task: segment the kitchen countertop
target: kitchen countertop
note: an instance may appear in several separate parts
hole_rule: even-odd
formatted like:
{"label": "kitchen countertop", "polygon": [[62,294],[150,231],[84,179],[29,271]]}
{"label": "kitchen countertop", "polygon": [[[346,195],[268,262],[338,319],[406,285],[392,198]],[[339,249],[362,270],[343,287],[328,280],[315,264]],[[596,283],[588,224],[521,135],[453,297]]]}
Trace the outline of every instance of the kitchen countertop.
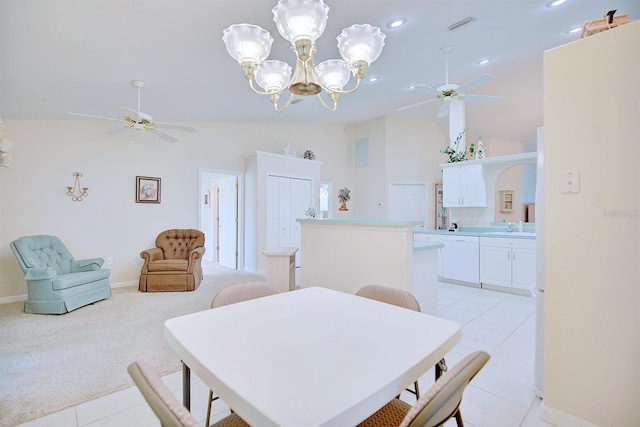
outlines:
{"label": "kitchen countertop", "polygon": [[524,233],[515,231],[513,232],[506,232],[506,227],[502,228],[488,227],[467,227],[455,232],[451,232],[447,230],[437,230],[433,229],[423,230],[415,230],[413,234],[429,234],[453,236],[457,235],[464,236],[487,237],[506,238],[529,239],[536,239],[536,235],[535,231],[525,229]]}

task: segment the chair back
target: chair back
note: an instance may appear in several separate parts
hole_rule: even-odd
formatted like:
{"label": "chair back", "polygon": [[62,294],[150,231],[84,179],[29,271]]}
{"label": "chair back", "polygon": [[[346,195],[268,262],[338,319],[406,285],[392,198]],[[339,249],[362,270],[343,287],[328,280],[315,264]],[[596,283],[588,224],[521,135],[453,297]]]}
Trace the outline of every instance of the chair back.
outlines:
{"label": "chair back", "polygon": [[25,274],[28,268],[52,268],[56,270],[57,274],[67,274],[71,272],[71,260],[74,258],[58,237],[46,235],[35,235],[31,236],[23,236],[9,244],[16,257],[23,271]]}
{"label": "chair back", "polygon": [[277,294],[278,292],[276,288],[264,282],[252,282],[248,283],[234,285],[221,289],[214,297],[211,304],[211,308],[214,308],[249,300]]}
{"label": "chair back", "polygon": [[406,415],[400,427],[412,426],[429,427],[441,425],[458,411],[464,390],[471,380],[490,359],[490,355],[483,351],[477,351],[470,354],[440,377],[435,383],[415,404]]}
{"label": "chair back", "polygon": [[413,295],[407,291],[378,285],[367,285],[357,291],[356,295],[401,307],[416,311],[421,311],[419,303]]}
{"label": "chair back", "polygon": [[190,254],[193,249],[204,246],[205,240],[205,234],[199,230],[193,229],[171,229],[162,232],[158,236],[155,243],[158,248],[162,249],[165,260],[172,259],[179,259],[188,260]]}
{"label": "chair back", "polygon": [[178,400],[164,382],[156,370],[149,364],[143,361],[139,360],[129,365],[127,369],[130,375],[163,427],[199,427],[199,423],[195,420],[191,414]]}

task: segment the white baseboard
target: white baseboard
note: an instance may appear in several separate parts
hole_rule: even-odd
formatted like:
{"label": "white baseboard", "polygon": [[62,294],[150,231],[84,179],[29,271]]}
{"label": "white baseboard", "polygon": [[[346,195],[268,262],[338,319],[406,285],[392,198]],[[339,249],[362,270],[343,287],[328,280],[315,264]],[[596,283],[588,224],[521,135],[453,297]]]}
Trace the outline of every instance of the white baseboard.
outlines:
{"label": "white baseboard", "polygon": [[[24,294],[20,295],[0,298],[0,304],[19,302],[27,301],[28,295]],[[131,286],[137,286],[139,281],[128,281],[126,282],[111,283],[111,288],[117,288]]]}
{"label": "white baseboard", "polygon": [[551,408],[543,401],[540,406],[539,415],[542,420],[552,425],[566,427],[597,427],[596,425],[564,412]]}

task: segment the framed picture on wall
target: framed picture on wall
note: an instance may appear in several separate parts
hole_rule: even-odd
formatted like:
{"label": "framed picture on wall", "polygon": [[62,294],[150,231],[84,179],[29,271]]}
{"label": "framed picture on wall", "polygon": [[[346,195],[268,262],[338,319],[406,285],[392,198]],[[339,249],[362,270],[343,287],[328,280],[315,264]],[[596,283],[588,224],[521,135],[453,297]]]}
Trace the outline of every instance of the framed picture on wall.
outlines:
{"label": "framed picture on wall", "polygon": [[136,176],[136,203],[160,203],[161,197],[161,178],[154,177]]}

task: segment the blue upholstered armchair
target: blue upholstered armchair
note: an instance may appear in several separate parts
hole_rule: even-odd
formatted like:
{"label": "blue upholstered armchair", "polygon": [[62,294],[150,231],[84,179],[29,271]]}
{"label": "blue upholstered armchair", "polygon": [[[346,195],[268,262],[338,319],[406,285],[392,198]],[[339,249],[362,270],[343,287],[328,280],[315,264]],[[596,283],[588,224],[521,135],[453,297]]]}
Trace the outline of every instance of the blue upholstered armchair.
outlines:
{"label": "blue upholstered armchair", "polygon": [[75,260],[71,254],[58,237],[45,235],[23,236],[9,244],[25,274],[28,291],[28,299],[25,303],[25,313],[62,314],[111,296],[111,289],[109,283],[110,270],[101,268],[104,261],[102,258]]}

